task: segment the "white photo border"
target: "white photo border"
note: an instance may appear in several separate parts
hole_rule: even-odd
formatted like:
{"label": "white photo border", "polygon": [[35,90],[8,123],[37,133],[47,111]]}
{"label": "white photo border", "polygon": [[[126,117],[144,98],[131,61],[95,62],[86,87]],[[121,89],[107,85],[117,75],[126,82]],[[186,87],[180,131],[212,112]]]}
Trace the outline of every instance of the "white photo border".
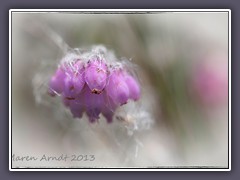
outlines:
{"label": "white photo border", "polygon": [[[231,171],[231,9],[10,9],[9,12],[9,171]],[[63,12],[72,13],[72,12],[79,13],[100,13],[109,14],[113,13],[118,14],[136,14],[143,13],[141,14],[150,13],[160,13],[165,12],[180,13],[184,12],[184,13],[207,12],[228,12],[228,168],[220,168],[204,166],[205,167],[193,167],[195,166],[187,167],[157,167],[135,168],[122,168],[116,167],[108,168],[12,168],[12,13],[24,13],[59,13]]]}

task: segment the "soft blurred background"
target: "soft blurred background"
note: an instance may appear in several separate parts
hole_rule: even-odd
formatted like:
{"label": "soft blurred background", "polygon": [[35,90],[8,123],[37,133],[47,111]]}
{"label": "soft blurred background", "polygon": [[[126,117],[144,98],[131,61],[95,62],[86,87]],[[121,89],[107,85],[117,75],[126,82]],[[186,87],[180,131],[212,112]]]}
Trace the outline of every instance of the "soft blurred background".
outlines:
{"label": "soft blurred background", "polygon": [[[95,155],[95,161],[82,161],[76,162],[66,161],[14,161],[12,166],[31,167],[179,167],[196,167],[200,166],[217,167],[228,167],[228,12],[207,13],[203,12],[189,13],[162,12],[162,13],[133,14],[53,13],[12,13],[12,20],[12,153],[19,156],[34,156],[40,157],[44,154],[48,156],[73,155]],[[151,126],[147,128],[139,128],[129,133],[130,122],[120,122],[116,120],[111,124],[107,124],[102,118],[98,124],[89,124],[86,118],[74,120],[68,110],[63,107],[58,99],[46,95],[46,83],[49,77],[54,71],[63,55],[64,47],[63,39],[71,48],[82,48],[102,44],[113,50],[118,58],[127,58],[137,65],[136,69],[142,88],[143,93],[141,103],[143,108],[139,109],[130,108],[129,111],[139,114],[144,113],[149,114],[133,121],[147,122],[151,122]]]}

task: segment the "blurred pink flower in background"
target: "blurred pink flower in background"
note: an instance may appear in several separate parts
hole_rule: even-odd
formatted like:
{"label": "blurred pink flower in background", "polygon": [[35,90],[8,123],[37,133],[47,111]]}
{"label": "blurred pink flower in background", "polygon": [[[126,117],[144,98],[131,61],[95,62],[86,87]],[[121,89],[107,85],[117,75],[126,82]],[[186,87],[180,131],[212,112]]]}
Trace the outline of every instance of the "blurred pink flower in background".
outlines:
{"label": "blurred pink flower in background", "polygon": [[193,71],[191,75],[191,90],[192,94],[200,103],[204,105],[215,106],[226,104],[228,99],[228,58],[227,54],[226,54],[219,52],[221,53],[212,53],[206,56],[196,63],[196,66]]}

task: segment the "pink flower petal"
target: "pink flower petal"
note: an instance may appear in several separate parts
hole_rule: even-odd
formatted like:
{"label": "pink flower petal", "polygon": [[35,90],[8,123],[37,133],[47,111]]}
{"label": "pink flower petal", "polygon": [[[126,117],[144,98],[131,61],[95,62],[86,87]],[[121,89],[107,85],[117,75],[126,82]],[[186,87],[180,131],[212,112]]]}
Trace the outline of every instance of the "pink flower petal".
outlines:
{"label": "pink flower petal", "polygon": [[121,71],[119,70],[114,70],[109,76],[108,85],[107,83],[106,89],[107,93],[112,99],[116,104],[122,105],[127,103],[129,96],[129,89],[125,81],[125,79]]}
{"label": "pink flower petal", "polygon": [[85,70],[85,80],[87,84],[91,91],[92,92],[96,94],[100,94],[102,92],[106,85],[107,75],[107,65],[101,60],[96,60],[94,61],[90,61],[87,66]]}

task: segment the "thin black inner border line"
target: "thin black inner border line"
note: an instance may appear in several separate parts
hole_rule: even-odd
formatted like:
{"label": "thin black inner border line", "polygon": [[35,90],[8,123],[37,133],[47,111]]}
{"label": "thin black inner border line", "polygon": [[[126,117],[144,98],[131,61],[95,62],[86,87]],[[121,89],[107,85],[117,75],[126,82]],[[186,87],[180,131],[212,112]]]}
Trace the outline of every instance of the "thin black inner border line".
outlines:
{"label": "thin black inner border line", "polygon": [[[228,14],[228,166],[227,168],[210,166],[189,166],[183,167],[185,166],[177,167],[165,167],[167,168],[155,166],[157,167],[155,168],[151,168],[145,167],[147,168],[135,167],[130,167],[128,168],[124,167],[111,168],[107,167],[99,168],[92,167],[78,168],[74,167],[66,168],[58,167],[60,168],[50,168],[52,167],[47,168],[41,167],[43,168],[30,168],[26,167],[22,168],[21,167],[17,168],[13,168],[12,165],[12,157],[11,160],[11,169],[32,169],[36,170],[43,169],[70,169],[68,170],[75,169],[125,169],[174,169],[202,169],[229,169],[229,118],[229,60],[230,62],[229,53],[229,39],[230,41],[229,32],[229,11],[200,11],[202,10],[196,11],[146,11],[130,11],[126,13],[128,11],[117,11],[122,13],[117,13],[114,11],[107,11],[106,9],[103,11],[72,11],[74,12],[68,11],[11,11],[11,158],[12,156],[12,84],[12,40],[12,21],[12,16],[13,12],[28,13],[34,12],[49,13],[56,13],[83,14],[111,14],[158,14],[164,12],[174,13],[175,12],[181,12],[185,13],[192,12],[194,13],[199,12],[204,13],[208,12],[212,13],[223,12],[227,12]],[[138,12],[143,12],[141,13]]]}

